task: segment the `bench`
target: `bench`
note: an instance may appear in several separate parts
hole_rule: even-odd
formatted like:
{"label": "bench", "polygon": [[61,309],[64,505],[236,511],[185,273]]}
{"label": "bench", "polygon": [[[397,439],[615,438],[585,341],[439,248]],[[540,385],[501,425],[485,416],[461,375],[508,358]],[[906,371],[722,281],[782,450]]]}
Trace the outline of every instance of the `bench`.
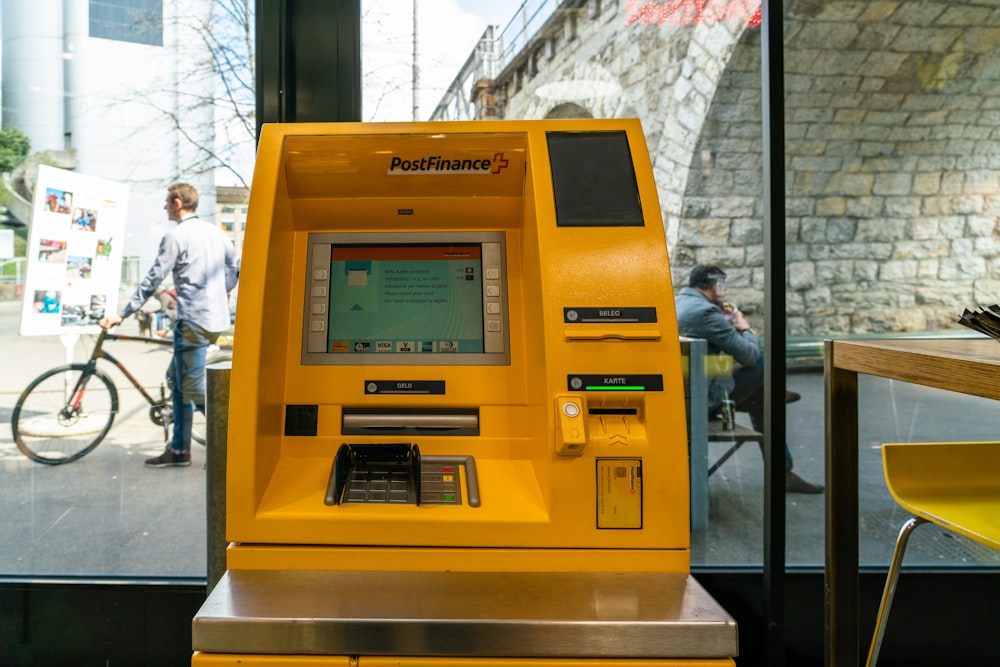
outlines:
{"label": "bench", "polygon": [[[745,441],[762,441],[763,434],[736,424],[732,430],[726,430],[720,419],[708,419],[708,383],[711,378],[732,374],[734,361],[730,355],[707,355],[707,341],[701,339],[680,337],[682,363],[688,432],[689,457],[691,530],[697,532],[706,531],[708,524],[708,479]],[[729,442],[731,447],[714,463],[709,465],[708,442]]]}

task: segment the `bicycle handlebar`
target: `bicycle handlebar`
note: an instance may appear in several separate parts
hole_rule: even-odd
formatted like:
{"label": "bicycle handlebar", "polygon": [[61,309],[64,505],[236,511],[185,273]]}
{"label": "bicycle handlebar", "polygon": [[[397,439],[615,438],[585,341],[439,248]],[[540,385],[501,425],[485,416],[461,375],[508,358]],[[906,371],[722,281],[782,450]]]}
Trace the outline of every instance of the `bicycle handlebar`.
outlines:
{"label": "bicycle handlebar", "polygon": [[[105,340],[129,340],[150,343],[154,343],[158,345],[172,345],[172,341],[168,339],[112,333],[111,330],[121,322],[119,322],[106,329],[101,326],[95,346],[99,348]],[[91,311],[87,317],[95,323],[99,323],[104,318],[105,312],[103,309]]]}

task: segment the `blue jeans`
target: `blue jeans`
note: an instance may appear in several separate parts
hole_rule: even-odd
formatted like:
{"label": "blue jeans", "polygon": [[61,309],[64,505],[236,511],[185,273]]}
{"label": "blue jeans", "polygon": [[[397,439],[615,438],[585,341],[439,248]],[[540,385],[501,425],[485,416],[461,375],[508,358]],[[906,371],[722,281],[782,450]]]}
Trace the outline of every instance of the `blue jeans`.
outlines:
{"label": "blue jeans", "polygon": [[171,386],[173,413],[173,433],[170,445],[172,450],[178,453],[190,451],[193,415],[195,410],[205,413],[205,366],[207,349],[218,337],[218,333],[208,332],[197,325],[183,320],[179,320],[175,323],[173,342],[173,357],[167,371]]}

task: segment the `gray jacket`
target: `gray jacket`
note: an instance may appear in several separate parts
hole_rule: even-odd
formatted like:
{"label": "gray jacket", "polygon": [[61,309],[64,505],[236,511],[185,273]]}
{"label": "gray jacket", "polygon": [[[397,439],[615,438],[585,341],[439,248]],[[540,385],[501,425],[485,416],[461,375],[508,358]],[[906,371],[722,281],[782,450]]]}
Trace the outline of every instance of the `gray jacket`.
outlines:
{"label": "gray jacket", "polygon": [[[743,367],[753,368],[759,363],[761,352],[760,341],[752,331],[738,332],[726,317],[721,308],[696,289],[691,287],[683,287],[676,297],[675,302],[679,334],[683,336],[707,340],[708,354],[724,353],[731,355],[738,364]],[[717,407],[722,398],[722,391],[731,392],[735,386],[732,377],[715,379],[710,383],[709,394],[710,408]]]}

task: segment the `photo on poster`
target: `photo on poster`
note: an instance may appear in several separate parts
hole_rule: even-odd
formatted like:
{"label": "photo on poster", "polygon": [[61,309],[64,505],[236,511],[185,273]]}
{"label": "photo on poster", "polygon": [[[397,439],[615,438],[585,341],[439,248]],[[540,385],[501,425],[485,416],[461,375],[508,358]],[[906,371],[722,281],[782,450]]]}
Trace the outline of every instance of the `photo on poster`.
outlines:
{"label": "photo on poster", "polygon": [[92,294],[84,297],[82,303],[73,298],[72,303],[64,302],[61,307],[61,326],[66,327],[86,327],[93,326],[104,314],[107,299],[106,295]]}
{"label": "photo on poster", "polygon": [[91,278],[93,260],[89,257],[73,256],[69,256],[67,263],[67,270],[66,277],[68,281],[73,281],[79,279],[87,279]]}
{"label": "photo on poster", "polygon": [[97,211],[91,209],[77,208],[73,210],[72,220],[72,224],[71,228],[78,231],[91,232],[96,232],[97,228],[97,222],[98,218]]}
{"label": "photo on poster", "polygon": [[106,307],[107,299],[107,295],[95,294],[90,296],[90,312],[95,315],[103,316]]}
{"label": "photo on poster", "polygon": [[33,304],[34,312],[41,314],[60,313],[60,307],[61,293],[53,290],[36,290],[34,294]]}
{"label": "photo on poster", "polygon": [[40,240],[39,246],[38,261],[42,263],[52,264],[65,263],[67,259],[67,241],[63,240],[51,239],[44,238]]}
{"label": "photo on poster", "polygon": [[87,307],[82,304],[71,304],[63,303],[61,312],[62,316],[61,325],[64,327],[87,326],[93,323],[88,320],[87,315]]}
{"label": "photo on poster", "polygon": [[53,188],[46,188],[45,201],[45,210],[49,212],[67,214],[71,212],[73,198],[73,194],[70,192]]}
{"label": "photo on poster", "polygon": [[113,239],[109,237],[110,238],[99,238],[95,248],[95,259],[109,260],[112,249],[112,243]]}

